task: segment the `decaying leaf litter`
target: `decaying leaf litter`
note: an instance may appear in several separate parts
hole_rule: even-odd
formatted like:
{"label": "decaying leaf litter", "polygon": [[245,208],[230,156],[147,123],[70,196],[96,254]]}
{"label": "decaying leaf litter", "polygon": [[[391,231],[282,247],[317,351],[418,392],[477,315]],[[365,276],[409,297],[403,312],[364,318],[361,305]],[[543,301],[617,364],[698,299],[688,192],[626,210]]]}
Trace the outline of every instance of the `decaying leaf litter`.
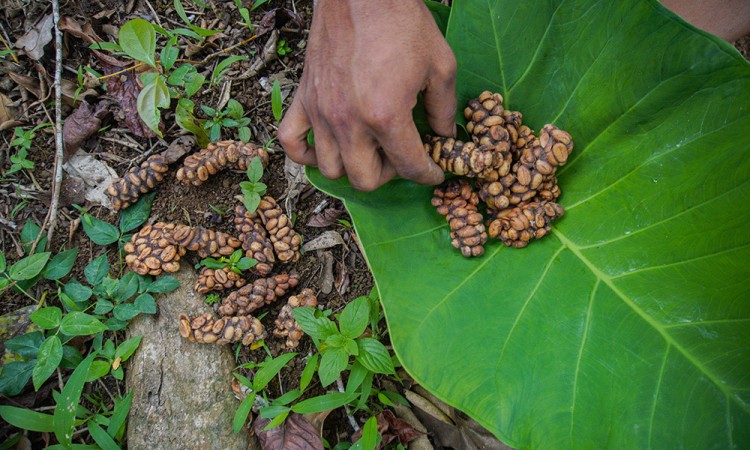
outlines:
{"label": "decaying leaf litter", "polygon": [[[81,228],[80,213],[72,205],[81,205],[97,218],[116,225],[119,217],[114,210],[124,209],[142,194],[141,185],[155,193],[148,227],[173,224],[235,235],[234,216],[240,214],[239,183],[247,179],[242,167],[226,170],[202,183],[181,183],[184,156],[200,149],[194,138],[175,125],[174,113],[168,109],[162,112],[159,138],[137,115],[137,100],[141,87],[138,78],[142,69],[125,55],[88,47],[98,42],[116,42],[119,28],[131,18],[145,18],[167,28],[185,26],[171,2],[62,2],[60,27],[64,37],[63,106],[66,173],[61,196],[60,220],[49,247],[56,251],[77,246],[81,252],[71,275],[83,279],[83,266],[106,251],[92,243]],[[206,9],[191,6],[186,9],[195,26],[223,31],[200,42],[181,38],[178,42],[186,47],[186,60],[209,78],[215,66],[228,57],[241,56],[214,85],[206,85],[192,100],[219,109],[236,100],[243,106],[254,145],[267,147],[271,159],[262,180],[268,185],[268,195],[279,200],[280,207],[295,219],[295,230],[306,240],[318,244],[284,268],[299,277],[299,287],[311,290],[323,306],[338,312],[349,299],[370,293],[372,281],[341,203],[312,189],[281,153],[273,139],[276,125],[271,109],[270,90],[277,80],[287,106],[301,71],[305,41],[311,13],[311,2],[275,2],[252,11],[253,32],[248,29],[232,3],[214,2]],[[54,121],[54,112],[49,103],[54,82],[54,59],[52,19],[49,3],[35,2],[25,8],[20,2],[4,10],[0,32],[14,53],[4,54],[0,66],[5,76],[0,80],[3,151],[0,161],[4,174],[9,170],[16,148],[12,144],[14,127],[29,128]],[[35,168],[2,179],[1,248],[11,265],[24,255],[20,231],[28,220],[42,227],[50,197],[54,151],[53,128],[46,124],[34,133],[28,155]],[[300,338],[298,329],[287,313],[274,323],[287,298],[267,310],[268,345],[274,356],[285,351],[286,341],[293,342],[302,354],[311,353],[311,342]],[[343,410],[333,412],[320,429],[329,441],[348,440],[354,432]],[[53,379],[36,392],[27,388],[21,395],[2,402],[32,408],[53,404],[49,391],[58,385]],[[3,295],[3,314],[13,314],[30,303],[28,299],[5,291]],[[91,387],[87,394],[104,397],[125,387],[109,376],[104,384]],[[292,389],[304,364],[294,363],[280,386],[274,381],[269,389]],[[240,350],[238,364],[265,358],[263,350]],[[200,255],[183,253],[181,262],[189,266],[199,263]],[[122,267],[115,251],[106,252],[112,267]],[[291,51],[283,55],[276,52],[281,39]],[[230,128],[222,130],[222,139],[237,139]],[[7,437],[12,429],[5,423],[1,433]],[[52,287],[39,284],[38,294]],[[63,382],[69,375],[69,369],[61,372]],[[196,116],[204,115],[196,106]],[[327,238],[315,241],[323,233]]]}

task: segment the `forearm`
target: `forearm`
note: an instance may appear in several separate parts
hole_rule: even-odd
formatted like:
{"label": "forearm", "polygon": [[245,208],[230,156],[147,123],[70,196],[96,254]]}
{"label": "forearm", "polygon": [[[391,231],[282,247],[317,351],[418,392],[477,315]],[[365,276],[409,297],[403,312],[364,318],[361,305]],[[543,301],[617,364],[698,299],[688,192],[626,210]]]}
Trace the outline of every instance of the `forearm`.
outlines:
{"label": "forearm", "polygon": [[662,4],[696,27],[732,42],[750,33],[750,0],[661,0]]}

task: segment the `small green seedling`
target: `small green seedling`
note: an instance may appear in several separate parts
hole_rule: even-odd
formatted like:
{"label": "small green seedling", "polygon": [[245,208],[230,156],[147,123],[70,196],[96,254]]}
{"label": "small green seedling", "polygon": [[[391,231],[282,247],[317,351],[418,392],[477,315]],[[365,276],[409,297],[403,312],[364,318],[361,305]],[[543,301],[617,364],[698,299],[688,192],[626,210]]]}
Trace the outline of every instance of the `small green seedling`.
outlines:
{"label": "small green seedling", "polygon": [[272,111],[276,122],[280,122],[283,115],[283,111],[282,94],[279,81],[275,80],[272,87],[271,97]]}
{"label": "small green seedling", "polygon": [[284,56],[291,53],[293,51],[292,50],[288,43],[285,39],[280,39],[278,43],[277,50],[277,54],[281,56]]}
{"label": "small green seedling", "polygon": [[239,139],[247,143],[251,137],[251,132],[248,126],[250,122],[249,118],[243,117],[245,112],[241,104],[234,99],[230,99],[222,112],[202,104],[201,108],[205,114],[210,118],[204,122],[203,128],[209,132],[209,137],[212,142],[215,142],[221,138],[221,132],[222,128],[236,128]]}
{"label": "small green seedling", "polygon": [[247,210],[251,213],[255,212],[260,202],[262,196],[265,195],[267,188],[266,184],[259,182],[263,175],[263,166],[259,157],[254,157],[247,170],[247,176],[249,181],[244,181],[239,184],[243,195],[243,203]]}
{"label": "small green seedling", "polygon": [[244,271],[248,270],[253,267],[258,263],[255,259],[243,256],[243,250],[239,249],[233,252],[229,257],[211,258],[211,257],[202,259],[199,264],[196,265],[196,269],[203,267],[216,270],[227,268],[233,272],[240,274]]}

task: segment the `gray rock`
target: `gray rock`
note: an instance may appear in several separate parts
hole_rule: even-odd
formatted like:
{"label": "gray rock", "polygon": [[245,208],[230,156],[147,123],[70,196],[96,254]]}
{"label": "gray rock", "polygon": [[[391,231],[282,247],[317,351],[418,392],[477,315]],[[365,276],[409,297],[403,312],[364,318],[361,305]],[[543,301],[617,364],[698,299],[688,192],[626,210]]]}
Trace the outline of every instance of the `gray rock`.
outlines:
{"label": "gray rock", "polygon": [[234,435],[232,428],[233,417],[240,403],[234,398],[230,385],[234,363],[230,347],[192,343],[179,336],[177,317],[182,311],[194,316],[211,310],[191,288],[197,276],[189,265],[183,263],[183,268],[173,276],[182,283],[178,290],[157,297],[158,312],[156,316],[140,316],[131,323],[128,332],[130,336],[143,336],[140,347],[129,361],[126,383],[129,390],[133,390],[133,400],[128,423],[128,449],[249,449],[248,436],[244,431]]}

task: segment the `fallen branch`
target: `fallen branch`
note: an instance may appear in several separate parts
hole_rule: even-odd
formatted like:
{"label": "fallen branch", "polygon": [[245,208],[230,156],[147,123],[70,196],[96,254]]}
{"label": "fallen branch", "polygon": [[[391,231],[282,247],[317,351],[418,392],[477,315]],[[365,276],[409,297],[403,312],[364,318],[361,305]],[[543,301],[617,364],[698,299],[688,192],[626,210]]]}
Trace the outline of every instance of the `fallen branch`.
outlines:
{"label": "fallen branch", "polygon": [[52,243],[54,230],[57,220],[57,211],[59,202],[63,173],[62,167],[64,154],[64,149],[62,129],[62,109],[61,105],[62,93],[61,83],[62,71],[62,34],[59,28],[60,17],[59,4],[59,0],[52,0],[53,10],[53,16],[55,39],[55,76],[54,80],[55,94],[55,137],[56,147],[54,163],[54,182],[52,192],[52,197],[48,213],[49,221],[47,247]]}

